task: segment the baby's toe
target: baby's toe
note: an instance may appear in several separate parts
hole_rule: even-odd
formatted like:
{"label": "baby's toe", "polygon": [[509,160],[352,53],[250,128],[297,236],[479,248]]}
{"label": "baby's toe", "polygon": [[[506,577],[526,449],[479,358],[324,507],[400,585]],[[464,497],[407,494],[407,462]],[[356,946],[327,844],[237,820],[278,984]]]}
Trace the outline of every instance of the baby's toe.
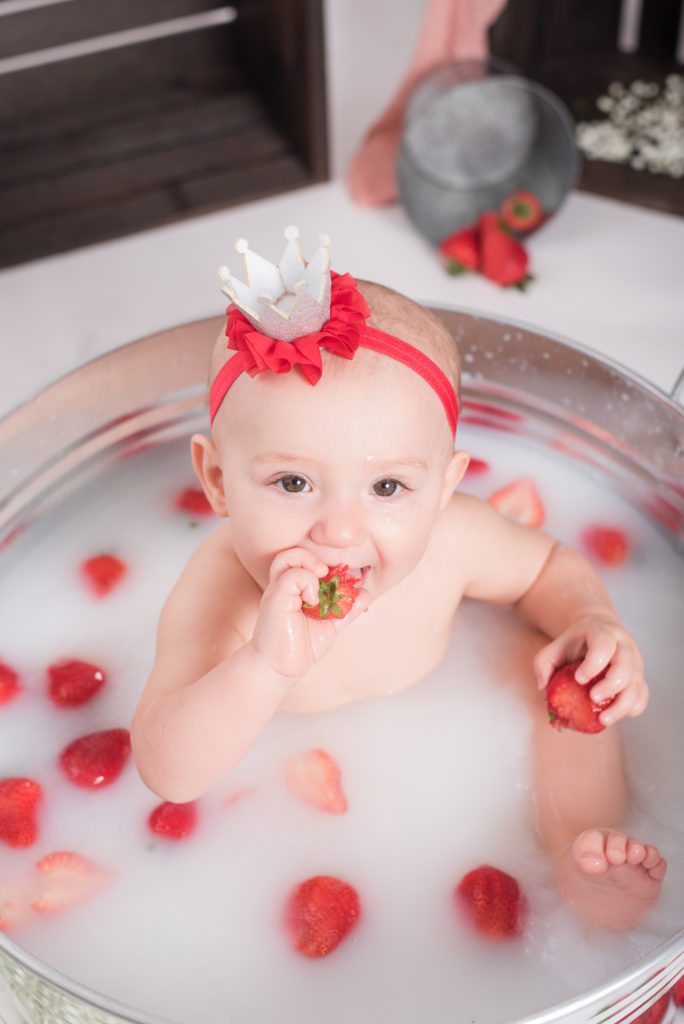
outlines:
{"label": "baby's toe", "polygon": [[608,833],[605,844],[606,857],[609,863],[614,866],[618,866],[625,863],[627,856],[627,843],[628,837],[622,832],[612,831]]}
{"label": "baby's toe", "polygon": [[667,863],[661,855],[656,847],[647,844],[646,853],[643,862],[643,866],[652,878],[658,881],[663,879],[667,870]]}
{"label": "baby's toe", "polygon": [[646,849],[644,845],[635,839],[629,838],[627,843],[626,854],[626,862],[631,865],[635,866],[641,864],[644,860],[646,856]]}
{"label": "baby's toe", "polygon": [[609,865],[605,855],[605,834],[599,829],[589,829],[579,835],[573,843],[572,850],[575,860],[581,870],[589,874],[599,874],[605,871]]}

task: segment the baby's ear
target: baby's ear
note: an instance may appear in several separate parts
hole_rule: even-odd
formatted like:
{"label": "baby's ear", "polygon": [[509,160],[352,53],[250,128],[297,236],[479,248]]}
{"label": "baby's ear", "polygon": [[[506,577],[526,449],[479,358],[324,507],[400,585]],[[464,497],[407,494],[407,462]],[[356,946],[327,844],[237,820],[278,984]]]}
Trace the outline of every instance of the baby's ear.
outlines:
{"label": "baby's ear", "polygon": [[451,457],[446,468],[444,478],[444,484],[440,502],[440,511],[447,505],[454,491],[461,481],[468,467],[470,459],[470,455],[463,451],[455,451]]}
{"label": "baby's ear", "polygon": [[191,439],[191,456],[194,470],[215,513],[220,516],[227,517],[228,513],[223,484],[223,474],[215,444],[211,439],[201,434],[194,434]]}

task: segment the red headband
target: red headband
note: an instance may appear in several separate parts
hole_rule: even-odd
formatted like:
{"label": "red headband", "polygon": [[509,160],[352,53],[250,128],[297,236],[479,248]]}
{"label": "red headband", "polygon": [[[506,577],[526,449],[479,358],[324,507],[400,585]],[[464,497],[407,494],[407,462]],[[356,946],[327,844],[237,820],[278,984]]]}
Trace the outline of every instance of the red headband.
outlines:
{"label": "red headband", "polygon": [[316,385],[322,374],[321,348],[343,358],[352,359],[359,347],[367,348],[391,357],[418,373],[435,392],[443,405],[452,433],[455,437],[458,415],[458,404],[453,385],[436,363],[419,350],[400,339],[366,325],[370,311],[351,274],[341,275],[331,271],[331,297],[330,318],[318,332],[290,341],[274,339],[255,330],[249,320],[234,305],[228,306],[226,334],[228,338],[228,348],[238,352],[223,365],[212,384],[210,391],[210,419],[212,423],[228,390],[243,371],[254,377],[262,372],[287,373],[297,366],[309,384]]}

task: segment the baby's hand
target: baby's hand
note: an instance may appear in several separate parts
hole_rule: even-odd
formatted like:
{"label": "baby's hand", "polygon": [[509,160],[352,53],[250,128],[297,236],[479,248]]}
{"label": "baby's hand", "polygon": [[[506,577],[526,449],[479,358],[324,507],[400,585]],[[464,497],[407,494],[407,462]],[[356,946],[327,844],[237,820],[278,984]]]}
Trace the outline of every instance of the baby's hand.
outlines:
{"label": "baby's hand", "polygon": [[539,688],[544,689],[554,670],[564,664],[583,658],[575,674],[576,681],[586,683],[600,673],[610,663],[608,671],[603,679],[592,687],[589,695],[596,702],[615,697],[614,703],[599,715],[599,721],[606,727],[627,716],[634,717],[645,711],[649,697],[649,691],[643,676],[643,660],[634,639],[618,622],[608,616],[592,615],[583,618],[539,651],[534,660],[534,668]]}
{"label": "baby's hand", "polygon": [[359,588],[352,608],[346,618],[318,620],[309,617],[301,610],[304,603],[313,605],[318,603],[319,580],[328,573],[328,566],[305,548],[293,548],[279,553],[272,562],[269,574],[269,582],[263,594],[252,642],[253,647],[272,669],[293,682],[324,655],[334,641],[338,633],[368,608],[370,596],[367,590]]}

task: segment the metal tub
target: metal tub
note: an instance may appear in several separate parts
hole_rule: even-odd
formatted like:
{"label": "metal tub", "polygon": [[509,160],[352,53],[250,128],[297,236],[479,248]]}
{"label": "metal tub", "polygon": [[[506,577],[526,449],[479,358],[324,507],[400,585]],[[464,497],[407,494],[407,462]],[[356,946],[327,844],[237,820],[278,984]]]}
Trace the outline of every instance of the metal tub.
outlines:
{"label": "metal tub", "polygon": [[[463,360],[464,417],[495,428],[505,425],[526,439],[561,451],[566,459],[578,460],[655,520],[679,554],[684,547],[684,413],[676,392],[684,390],[683,378],[670,397],[625,369],[584,349],[516,324],[440,309],[439,313],[456,338]],[[139,445],[185,435],[206,425],[206,393],[209,352],[223,319],[200,321],[133,342],[75,370],[0,421],[0,551],[25,524],[97,474],[113,459]],[[117,1003],[50,969],[0,932],[0,1021],[4,1024],[165,1024],[161,1019]],[[649,954],[610,979],[575,998],[522,1019],[517,1024],[629,1024],[684,974],[684,929]]]}

